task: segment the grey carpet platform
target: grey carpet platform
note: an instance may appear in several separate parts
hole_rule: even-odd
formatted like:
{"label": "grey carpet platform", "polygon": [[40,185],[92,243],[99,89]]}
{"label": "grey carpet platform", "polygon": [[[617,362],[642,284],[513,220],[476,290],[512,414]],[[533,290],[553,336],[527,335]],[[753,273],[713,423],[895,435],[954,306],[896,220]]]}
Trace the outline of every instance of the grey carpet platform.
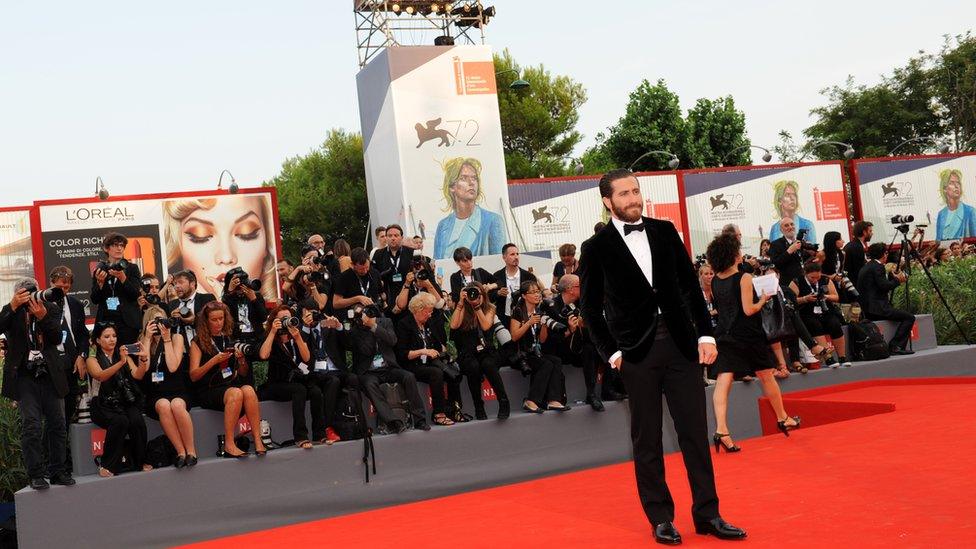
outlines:
{"label": "grey carpet platform", "polygon": [[[367,510],[625,461],[630,457],[626,403],[613,402],[600,414],[581,406],[561,415],[552,411],[542,415],[515,413],[507,422],[481,421],[445,428],[375,438],[378,474],[366,485],[363,475],[361,441],[351,441],[307,451],[294,448],[276,450],[263,458],[251,457],[245,460],[205,460],[192,470],[164,469],[103,479],[92,476],[82,477],[74,488],[54,487],[42,493],[24,489],[16,495],[19,540],[22,547],[162,547]],[[856,364],[851,368],[816,371],[782,380],[783,391],[789,392],[872,379],[976,375],[976,347],[946,347],[878,362]],[[761,395],[758,384],[736,383],[730,399],[730,421],[739,440],[761,434],[757,398]],[[667,421],[663,438],[668,452],[677,449],[672,425]],[[122,528],[109,527],[110,517],[118,517]]]}

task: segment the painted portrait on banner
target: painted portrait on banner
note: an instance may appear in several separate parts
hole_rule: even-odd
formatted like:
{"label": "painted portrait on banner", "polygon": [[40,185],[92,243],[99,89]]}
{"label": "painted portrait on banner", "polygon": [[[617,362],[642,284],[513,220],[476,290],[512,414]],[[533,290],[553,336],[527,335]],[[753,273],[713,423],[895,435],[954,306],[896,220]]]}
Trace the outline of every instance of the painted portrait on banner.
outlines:
{"label": "painted portrait on banner", "polygon": [[940,241],[976,237],[976,209],[962,200],[964,192],[963,187],[963,175],[960,169],[944,169],[939,172],[939,191],[944,207],[939,210],[936,219],[936,239]]}
{"label": "painted portrait on banner", "polygon": [[162,201],[162,224],[168,273],[184,269],[192,271],[196,275],[199,291],[214,294],[219,300],[225,287],[224,274],[236,267],[242,267],[251,279],[261,280],[261,293],[267,302],[276,300],[275,265],[275,236],[274,223],[269,196],[262,194],[241,194],[228,196],[196,198],[192,197]]}
{"label": "painted portrait on banner", "polygon": [[500,254],[502,247],[506,242],[504,223],[501,215],[483,207],[485,199],[481,184],[482,163],[474,158],[456,157],[446,161],[443,166],[444,176],[442,188],[447,215],[437,223],[435,237],[434,259],[450,258],[456,248],[463,247],[469,248],[474,256]]}
{"label": "painted portrait on banner", "polygon": [[816,228],[811,220],[800,215],[800,186],[795,180],[778,180],[773,185],[773,208],[774,214],[770,224],[769,240],[774,240],[783,236],[778,222],[784,218],[793,218],[797,231],[806,230],[806,240],[810,242],[816,242],[817,236]]}

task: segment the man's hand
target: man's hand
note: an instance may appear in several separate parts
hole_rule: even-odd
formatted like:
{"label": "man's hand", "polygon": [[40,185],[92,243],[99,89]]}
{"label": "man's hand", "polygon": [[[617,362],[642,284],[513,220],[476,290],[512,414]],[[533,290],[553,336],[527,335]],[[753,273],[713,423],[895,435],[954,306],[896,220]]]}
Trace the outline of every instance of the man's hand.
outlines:
{"label": "man's hand", "polygon": [[622,363],[622,355],[621,355],[611,362],[611,367],[616,370],[620,370]]}
{"label": "man's hand", "polygon": [[802,246],[802,242],[798,240],[795,240],[787,249],[787,253],[796,253]]}
{"label": "man's hand", "polygon": [[148,302],[146,300],[144,296],[140,296],[137,300],[137,304],[141,307],[139,308],[144,308],[148,306]]}
{"label": "man's hand", "polygon": [[127,276],[125,272],[125,270],[114,270],[110,272],[110,274],[123,283],[127,281]]}
{"label": "man's hand", "polygon": [[109,274],[104,270],[100,269],[96,269],[94,272],[94,276],[97,282],[100,287],[104,284]]}
{"label": "man's hand", "polygon": [[575,332],[581,325],[581,318],[577,315],[571,315],[568,319],[568,325],[571,332]]}
{"label": "man's hand", "polygon": [[337,317],[331,316],[326,316],[321,322],[321,326],[330,329],[335,329],[340,327],[341,323]]}
{"label": "man's hand", "polygon": [[18,290],[12,298],[10,302],[10,306],[13,311],[17,309],[30,300],[30,294],[27,290],[22,288],[23,289]]}
{"label": "man's hand", "polygon": [[47,315],[47,310],[45,306],[39,302],[31,298],[28,302],[28,312],[38,320],[42,319]]}
{"label": "man's hand", "polygon": [[86,367],[84,358],[80,355],[75,359],[74,366],[74,372],[78,375],[80,379],[84,379],[86,371]]}
{"label": "man's hand", "polygon": [[374,303],[372,299],[367,296],[357,296],[357,301],[364,306],[373,305]]}
{"label": "man's hand", "polygon": [[698,344],[699,358],[699,363],[701,364],[708,365],[714,363],[717,357],[717,348],[715,344],[702,342]]}
{"label": "man's hand", "polygon": [[364,327],[371,329],[377,326],[377,321],[375,318],[364,315],[361,322]]}
{"label": "man's hand", "polygon": [[509,290],[507,287],[503,287],[498,290],[498,295],[503,297],[507,297],[509,294]]}
{"label": "man's hand", "polygon": [[247,300],[252,302],[256,300],[257,296],[256,292],[252,288],[248,286],[243,286],[243,292]]}

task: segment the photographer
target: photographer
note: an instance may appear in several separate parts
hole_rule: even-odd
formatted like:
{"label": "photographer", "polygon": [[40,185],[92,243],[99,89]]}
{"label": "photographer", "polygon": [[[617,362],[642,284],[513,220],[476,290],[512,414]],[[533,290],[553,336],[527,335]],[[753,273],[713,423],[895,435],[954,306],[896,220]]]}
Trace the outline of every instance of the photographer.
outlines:
{"label": "photographer", "polygon": [[451,296],[453,303],[459,304],[461,291],[467,285],[473,282],[479,282],[488,294],[489,300],[494,300],[495,289],[497,291],[497,284],[495,284],[493,275],[484,269],[473,267],[473,256],[471,250],[465,247],[459,247],[453,251],[453,258],[459,270],[451,275],[450,280]]}
{"label": "photographer", "polygon": [[[243,458],[248,454],[240,450],[234,441],[237,423],[243,411],[253,429],[260,426],[260,413],[258,397],[252,385],[246,383],[250,367],[240,346],[233,345],[233,318],[227,306],[221,302],[213,301],[205,305],[201,311],[196,326],[196,336],[190,344],[190,379],[195,383],[195,402],[204,408],[224,412],[224,443],[221,456],[229,458]],[[254,435],[255,453],[260,457],[267,453],[260,436]]]}
{"label": "photographer", "polygon": [[[832,281],[823,276],[820,263],[810,262],[803,268],[806,275],[790,283],[790,289],[795,293],[798,312],[803,324],[821,346],[827,347],[825,335],[830,335],[832,343],[840,358],[841,365],[848,367],[852,365],[847,358],[842,317],[834,308],[839,301],[839,295]],[[829,366],[837,365],[832,357],[827,361]]]}
{"label": "photographer", "polygon": [[[336,284],[333,302],[336,315],[341,320],[348,318],[348,309],[355,305],[366,306],[376,304],[382,300],[381,280],[378,272],[371,267],[366,251],[362,248],[357,248],[351,251],[352,268],[347,270],[341,274]],[[409,258],[406,266],[409,270]]]}
{"label": "photographer", "polygon": [[160,284],[158,279],[154,273],[143,273],[140,280],[142,292],[137,302],[143,312],[151,305],[158,305],[161,303],[160,290]]}
{"label": "photographer", "polygon": [[892,355],[909,355],[914,353],[906,348],[916,317],[909,312],[894,308],[887,297],[889,293],[907,280],[907,276],[901,271],[890,276],[886,274],[887,249],[884,243],[874,243],[868,248],[867,256],[870,260],[861,270],[857,283],[860,296],[859,300],[866,318],[873,320],[889,320],[899,323],[889,343],[889,349]]}
{"label": "photographer", "polygon": [[[2,396],[16,402],[21,416],[20,444],[30,487],[36,490],[49,488],[45,473],[53,484],[72,485],[76,482],[66,468],[66,428],[63,399],[68,393],[64,363],[56,347],[62,338],[60,309],[56,304],[38,301],[37,282],[33,279],[22,279],[15,284],[13,298],[0,311],[0,332],[7,338],[3,370]],[[48,291],[47,295],[52,301],[60,299],[60,290]],[[47,441],[47,449],[43,447],[42,441]]]}
{"label": "photographer", "polygon": [[331,301],[334,289],[333,283],[334,279],[330,269],[332,255],[324,255],[315,248],[308,246],[302,248],[302,263],[293,269],[284,282],[284,291],[293,297],[295,303],[310,307],[314,306],[319,310],[331,310],[332,306]]}
{"label": "photographer", "polygon": [[576,253],[577,249],[575,244],[568,243],[560,246],[558,252],[560,259],[554,266],[552,282],[550,287],[555,289],[563,275],[575,274],[578,267],[578,262],[576,258]]}
{"label": "photographer", "polygon": [[807,258],[814,254],[820,245],[803,242],[803,234],[798,234],[793,218],[782,218],[779,224],[780,229],[783,235],[770,243],[769,254],[770,258],[779,272],[781,285],[785,285],[794,280],[803,276],[803,265]]}
{"label": "photographer", "polygon": [[[453,425],[456,421],[467,421],[460,412],[461,407],[460,384],[462,375],[459,367],[447,354],[444,318],[435,308],[437,298],[431,294],[424,292],[416,295],[409,301],[408,308],[410,314],[401,318],[396,327],[397,342],[396,347],[398,363],[403,367],[414,374],[417,380],[429,384],[432,402],[432,420],[434,424],[445,426]],[[445,385],[447,390],[447,400],[445,400]]]}
{"label": "photographer", "polygon": [[143,377],[146,396],[146,414],[158,421],[164,433],[176,451],[177,457],[174,465],[177,469],[194,466],[198,461],[195,445],[193,424],[189,411],[192,406],[189,389],[188,364],[183,336],[173,331],[174,321],[168,317],[161,306],[151,304],[144,314],[142,335],[140,341],[141,347],[148,355],[148,374]]}
{"label": "photographer", "polygon": [[258,292],[261,287],[261,282],[257,279],[249,280],[246,272],[240,266],[228,271],[224,278],[224,288],[221,300],[228,308],[236,319],[233,336],[235,340],[250,343],[257,343],[259,336],[259,331],[269,315],[263,297]]}
{"label": "photographer", "polygon": [[561,403],[565,393],[565,380],[560,359],[548,353],[543,353],[542,346],[549,337],[549,327],[538,309],[542,299],[542,288],[536,280],[522,282],[519,294],[515,298],[510,323],[510,330],[513,341],[517,342],[520,352],[519,362],[524,375],[527,369],[530,374],[530,385],[528,397],[523,401],[523,411],[542,414],[546,408],[557,411],[565,411],[571,408]]}
{"label": "photographer", "polygon": [[[578,308],[580,293],[580,281],[578,276],[570,274],[562,276],[557,285],[558,295],[544,308],[548,317],[552,319],[547,340],[543,343],[543,351],[559,357],[563,364],[568,364],[582,369],[586,390],[586,402],[595,411],[604,411],[604,404],[596,392],[597,370],[603,361],[599,356],[586,331],[585,324]],[[606,367],[603,380],[604,394],[612,387],[615,370]]]}
{"label": "photographer", "polygon": [[419,293],[425,292],[435,297],[434,309],[442,310],[446,302],[442,296],[442,291],[434,279],[434,273],[426,259],[415,255],[412,259],[411,271],[406,274],[405,282],[395,300],[395,305],[393,309],[393,321],[397,322],[406,315],[409,301]]}
{"label": "photographer", "polygon": [[[403,230],[398,224],[392,224],[386,228],[386,247],[378,251],[373,255],[372,266],[380,276],[387,296],[393,297],[399,294],[406,278],[407,273],[411,271],[414,249],[402,245],[403,237]],[[354,267],[357,260],[353,257]]]}
{"label": "photographer", "polygon": [[211,294],[198,293],[196,275],[190,270],[177,271],[173,276],[173,287],[178,299],[169,302],[167,306],[171,317],[176,324],[177,333],[183,336],[185,341],[192,341],[196,334],[197,316],[206,304],[215,301],[215,297]]}
{"label": "photographer", "polygon": [[864,220],[855,222],[852,228],[852,234],[854,239],[845,245],[843,249],[844,257],[844,266],[845,272],[848,278],[857,284],[860,273],[867,261],[867,257],[866,253],[870,242],[873,236],[873,223]]}
{"label": "photographer", "polygon": [[308,365],[312,358],[308,343],[300,330],[301,322],[294,310],[284,306],[277,306],[267,318],[265,337],[258,354],[261,360],[268,360],[268,381],[258,389],[259,399],[292,403],[293,427],[293,436],[296,446],[311,450],[313,446],[308,434],[305,411],[307,400],[309,404],[312,421],[312,439],[325,443],[326,430],[323,392],[309,375]]}
{"label": "photographer", "polygon": [[410,427],[396,419],[390,406],[379,387],[380,383],[398,383],[409,401],[411,420],[415,428],[427,431],[431,429],[426,419],[426,409],[414,375],[399,366],[394,346],[397,341],[392,321],[381,315],[381,311],[373,304],[362,308],[353,317],[354,322],[348,333],[348,339],[352,352],[354,373],[359,376],[359,384],[372,402],[383,430],[392,433],[400,433]]}
{"label": "photographer", "polygon": [[335,416],[339,391],[344,387],[358,388],[358,378],[347,369],[345,350],[339,344],[337,330],[341,329],[342,323],[335,317],[326,315],[317,310],[303,309],[301,313],[302,317],[302,330],[306,337],[311,355],[309,375],[322,392],[323,396],[324,418],[326,427],[325,444],[331,444],[341,439],[332,427]]}
{"label": "photographer", "polygon": [[468,382],[468,387],[472,397],[476,419],[482,420],[487,419],[481,392],[481,379],[486,378],[496,394],[499,407],[497,419],[507,419],[510,415],[510,402],[498,370],[502,360],[495,347],[496,340],[494,327],[497,320],[494,307],[488,298],[488,294],[485,288],[480,282],[472,281],[465,286],[451,319],[451,336],[458,352],[458,363]]}
{"label": "photographer", "polygon": [[824,235],[823,248],[824,260],[822,264],[822,274],[833,283],[840,297],[840,303],[850,303],[856,301],[858,293],[853,281],[846,276],[845,261],[845,244],[839,232],[835,231],[829,231]]}
{"label": "photographer", "polygon": [[141,295],[141,275],[138,267],[123,258],[128,238],[116,232],[109,232],[103,237],[102,246],[107,258],[99,262],[93,272],[92,288],[90,294],[91,303],[97,306],[95,322],[113,322],[116,326],[120,344],[130,344],[138,339],[142,314],[138,300]]}
{"label": "photographer", "polygon": [[[62,314],[60,319],[61,337],[59,341],[58,350],[62,355],[68,392],[64,399],[64,411],[66,427],[70,425],[75,414],[80,393],[79,381],[85,379],[87,370],[85,362],[90,350],[90,333],[85,323],[84,306],[79,300],[69,295],[73,284],[73,273],[67,266],[58,266],[51,271],[49,279],[52,287],[60,289],[64,294],[64,299],[58,304]],[[69,449],[66,461],[66,470],[71,470],[71,458]]]}
{"label": "photographer", "polygon": [[100,462],[99,476],[110,477],[121,472],[122,460],[125,451],[124,441],[127,435],[131,446],[132,465],[141,465],[143,472],[153,468],[146,461],[147,429],[143,415],[144,397],[136,381],[143,379],[149,367],[148,357],[138,344],[123,344],[118,338],[115,325],[110,322],[95,323],[92,335],[96,349],[95,355],[87,359],[88,372],[98,384],[91,406],[92,422],[106,430],[103,452]]}
{"label": "photographer", "polygon": [[495,299],[496,311],[504,326],[510,325],[511,311],[515,304],[512,293],[517,292],[524,283],[537,280],[535,275],[520,267],[520,253],[518,247],[512,243],[506,243],[501,250],[505,267],[494,273],[494,281],[498,288]]}

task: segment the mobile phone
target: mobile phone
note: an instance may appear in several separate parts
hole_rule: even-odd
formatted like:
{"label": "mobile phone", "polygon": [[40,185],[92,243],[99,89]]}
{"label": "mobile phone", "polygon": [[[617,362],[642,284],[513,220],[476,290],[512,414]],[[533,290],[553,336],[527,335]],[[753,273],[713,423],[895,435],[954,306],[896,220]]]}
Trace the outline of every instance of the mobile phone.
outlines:
{"label": "mobile phone", "polygon": [[125,348],[129,354],[135,354],[141,351],[141,346],[138,342],[134,344],[128,344],[124,345]]}
{"label": "mobile phone", "polygon": [[805,240],[808,230],[805,228],[802,229],[799,229],[798,233],[797,231],[797,240]]}

